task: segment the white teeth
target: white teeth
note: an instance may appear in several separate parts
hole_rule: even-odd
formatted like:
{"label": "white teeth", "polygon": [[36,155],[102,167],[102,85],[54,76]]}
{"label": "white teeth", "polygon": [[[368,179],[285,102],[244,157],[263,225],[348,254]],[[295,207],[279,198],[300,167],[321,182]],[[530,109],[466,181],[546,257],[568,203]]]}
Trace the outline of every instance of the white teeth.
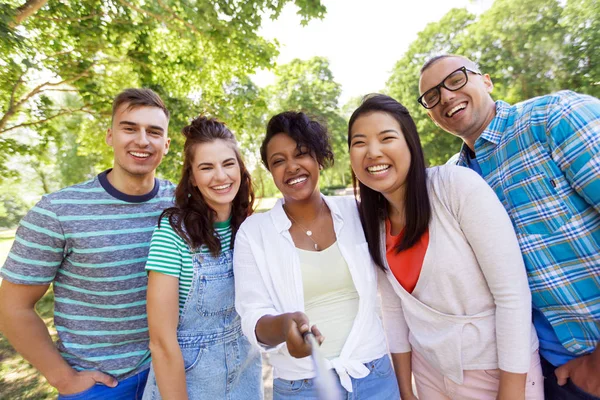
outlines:
{"label": "white teeth", "polygon": [[383,173],[388,170],[391,166],[387,164],[380,164],[382,165],[378,165],[367,167],[368,172],[372,174],[379,174]]}
{"label": "white teeth", "polygon": [[295,178],[287,182],[288,185],[294,185],[303,182],[307,180],[307,177],[305,176],[300,176],[302,177]]}
{"label": "white teeth", "polygon": [[462,103],[458,105],[449,110],[446,115],[449,117],[452,117],[456,112],[465,108],[466,108],[466,103]]}
{"label": "white teeth", "polygon": [[132,152],[129,153],[133,155],[133,156],[141,158],[146,158],[150,156],[150,154],[148,153]]}
{"label": "white teeth", "polygon": [[227,184],[219,186],[214,186],[213,189],[216,190],[223,190],[228,188],[233,184],[229,183],[231,184]]}

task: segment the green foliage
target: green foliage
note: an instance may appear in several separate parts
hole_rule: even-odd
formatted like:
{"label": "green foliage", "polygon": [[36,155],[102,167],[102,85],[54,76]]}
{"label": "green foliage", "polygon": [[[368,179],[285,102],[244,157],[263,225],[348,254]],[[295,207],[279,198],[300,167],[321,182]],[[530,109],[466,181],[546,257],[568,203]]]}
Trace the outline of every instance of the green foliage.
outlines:
{"label": "green foliage", "polygon": [[[193,117],[201,113],[213,115],[227,122],[238,135],[243,145],[255,143],[254,138],[264,122],[266,104],[259,89],[247,78],[258,68],[270,68],[278,52],[275,43],[260,37],[258,30],[264,17],[276,18],[289,0],[254,0],[242,2],[227,0],[200,0],[193,2],[178,0],[80,0],[69,2],[41,1],[42,7],[32,15],[24,17],[19,7],[23,2],[9,1],[0,5],[0,164],[0,177],[10,174],[7,164],[14,155],[25,155],[38,174],[43,187],[47,191],[46,176],[61,186],[80,181],[109,166],[112,158],[111,149],[104,144],[104,136],[109,124],[112,98],[126,87],[150,87],[161,95],[172,112],[169,131],[173,139],[171,153],[159,169],[159,175],[177,181],[180,175],[182,138],[178,132]],[[294,0],[304,23],[312,18],[322,18],[326,10],[319,0]]]}
{"label": "green foliage", "polygon": [[15,184],[13,178],[0,185],[0,228],[11,228],[15,227],[28,210],[31,205],[23,199],[22,194],[23,193],[22,189]]}
{"label": "green foliage", "polygon": [[429,24],[410,46],[404,57],[397,62],[387,85],[387,92],[406,106],[415,120],[428,162],[433,165],[441,164],[459,150],[461,141],[437,127],[428,117],[425,110],[415,101],[419,94],[418,83],[420,67],[430,58],[437,55],[451,53],[463,55],[478,63],[482,71],[490,75],[494,84],[494,97],[513,103],[561,89],[569,89],[600,97],[600,56],[597,50],[600,46],[600,3],[593,0],[570,0],[565,3],[557,0],[496,0],[491,8],[477,18],[464,9],[452,9],[440,21]]}
{"label": "green foliage", "polygon": [[464,9],[452,9],[440,21],[428,24],[424,30],[420,32],[403,57],[397,62],[387,83],[387,93],[406,106],[415,121],[421,140],[426,158],[431,165],[443,164],[450,156],[458,151],[460,144],[460,140],[444,132],[436,126],[428,116],[425,109],[420,106],[417,101],[419,90],[418,86],[420,69],[424,62],[437,54],[450,53],[460,53],[463,49],[462,44],[468,36],[467,27],[475,21],[475,16]]}
{"label": "green foliage", "polygon": [[346,135],[346,122],[341,113],[338,102],[342,86],[333,79],[333,75],[329,67],[329,61],[323,57],[314,57],[308,60],[296,59],[287,64],[279,66],[275,69],[276,80],[274,84],[266,90],[272,115],[288,110],[301,111],[327,126],[330,135],[335,158],[335,162],[333,166],[322,173],[322,184],[326,186],[338,184],[347,185],[350,181],[350,171]]}

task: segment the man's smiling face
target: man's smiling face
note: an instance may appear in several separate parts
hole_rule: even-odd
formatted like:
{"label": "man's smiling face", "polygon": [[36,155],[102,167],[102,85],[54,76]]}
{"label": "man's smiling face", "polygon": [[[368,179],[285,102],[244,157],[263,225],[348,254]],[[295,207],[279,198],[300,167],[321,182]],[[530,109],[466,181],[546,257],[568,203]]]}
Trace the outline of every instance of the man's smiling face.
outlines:
{"label": "man's smiling face", "polygon": [[127,102],[118,108],[114,115],[112,125],[107,134],[106,141],[109,146],[113,147],[114,153],[114,169],[131,176],[142,176],[154,173],[169,148],[170,140],[167,135],[169,119],[161,108],[147,106],[131,108]]}
{"label": "man's smiling face", "polygon": [[[493,85],[488,75],[479,75],[467,72],[468,78],[466,85],[454,92],[441,87],[439,104],[428,110],[428,114],[441,129],[460,137],[467,142],[474,142],[490,123],[495,113],[495,104],[490,95]],[[419,85],[420,95],[434,87],[444,80],[449,75],[462,67],[477,71],[477,67],[470,60],[460,57],[447,57],[439,60],[430,65],[421,75]]]}

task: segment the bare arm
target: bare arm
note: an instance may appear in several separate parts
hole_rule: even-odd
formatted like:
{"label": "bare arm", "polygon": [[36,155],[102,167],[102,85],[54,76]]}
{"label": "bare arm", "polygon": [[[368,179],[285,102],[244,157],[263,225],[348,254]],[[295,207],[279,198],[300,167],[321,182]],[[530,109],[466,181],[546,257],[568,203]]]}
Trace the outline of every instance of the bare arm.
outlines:
{"label": "bare arm", "polygon": [[399,387],[402,400],[416,400],[417,398],[414,393],[412,387],[412,371],[411,358],[412,352],[408,352],[406,353],[391,353],[391,356],[395,372]]}
{"label": "bare arm", "polygon": [[177,338],[177,328],[179,316],[179,306],[178,302],[179,284],[178,278],[150,270],[147,293],[147,308],[150,342],[150,348],[152,356],[152,362],[161,396],[166,400],[188,400],[183,356]]}
{"label": "bare arm", "polygon": [[86,390],[98,382],[112,387],[118,384],[115,379],[98,371],[88,371],[78,372],[69,366],[57,350],[43,321],[35,311],[35,305],[47,291],[49,285],[28,285],[14,284],[4,279],[0,287],[0,330],[6,337],[13,347],[29,362],[62,394],[72,394]]}
{"label": "bare arm", "polygon": [[526,380],[527,374],[513,373],[502,370],[500,370],[500,381],[499,390],[497,396],[497,400],[502,400],[525,399],[525,392]]}
{"label": "bare arm", "polygon": [[[281,343],[286,342],[288,350],[293,357],[300,358],[305,357],[311,354],[310,347],[303,339],[303,334],[309,330],[309,322],[307,316],[301,312],[286,313],[275,316],[269,315],[263,316],[258,322],[256,326],[256,336],[258,341],[269,346],[276,346]],[[315,325],[311,330],[320,344],[325,339]]]}

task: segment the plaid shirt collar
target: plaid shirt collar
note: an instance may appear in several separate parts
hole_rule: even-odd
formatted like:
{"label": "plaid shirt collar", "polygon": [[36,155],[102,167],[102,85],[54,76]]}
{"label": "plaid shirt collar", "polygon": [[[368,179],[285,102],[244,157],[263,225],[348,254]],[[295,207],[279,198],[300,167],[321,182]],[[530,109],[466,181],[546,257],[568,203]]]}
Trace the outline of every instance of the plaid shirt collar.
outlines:
{"label": "plaid shirt collar", "polygon": [[[496,146],[500,143],[502,132],[504,132],[512,106],[508,103],[498,99],[495,104],[496,112],[495,116],[488,126],[482,133],[475,143],[475,148],[481,147],[483,141],[488,142]],[[463,142],[457,162],[457,165],[466,166],[467,164],[467,153],[468,149],[467,145]]]}

